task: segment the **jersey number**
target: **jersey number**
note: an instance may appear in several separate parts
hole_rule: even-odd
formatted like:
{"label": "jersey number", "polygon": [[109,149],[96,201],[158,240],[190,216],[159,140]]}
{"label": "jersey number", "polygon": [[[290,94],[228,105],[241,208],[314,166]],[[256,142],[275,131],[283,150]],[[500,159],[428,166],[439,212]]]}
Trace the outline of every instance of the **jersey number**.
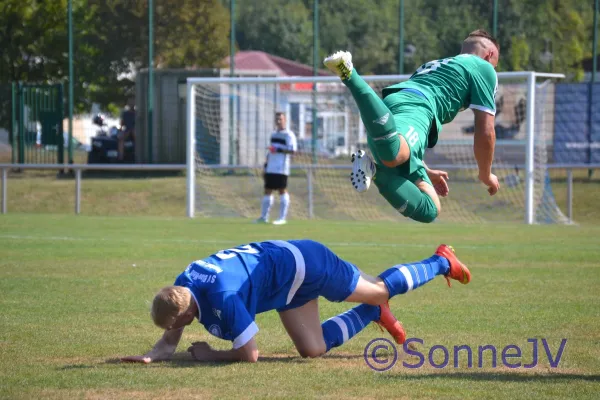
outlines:
{"label": "jersey number", "polygon": [[449,63],[452,59],[453,58],[445,58],[447,59],[439,60],[435,60],[428,62],[420,67],[416,72],[418,74],[426,74],[430,72],[434,71],[440,66],[443,64],[445,65]]}
{"label": "jersey number", "polygon": [[410,126],[409,130],[405,135],[406,138],[409,145],[409,146],[413,147],[418,141],[419,139],[418,134],[415,130],[414,127]]}
{"label": "jersey number", "polygon": [[[253,248],[249,245],[242,245],[244,246],[240,246],[237,248],[233,248],[219,251],[215,256],[223,260],[229,259],[235,257],[236,253],[257,254],[258,254],[258,250],[257,250]],[[227,252],[232,252],[230,253],[225,253]]]}

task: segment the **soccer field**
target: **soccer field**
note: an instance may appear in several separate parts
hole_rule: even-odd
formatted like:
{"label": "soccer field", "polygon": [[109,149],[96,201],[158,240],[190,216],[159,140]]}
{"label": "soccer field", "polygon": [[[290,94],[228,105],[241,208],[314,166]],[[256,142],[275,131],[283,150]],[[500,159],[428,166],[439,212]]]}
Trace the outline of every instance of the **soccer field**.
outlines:
{"label": "soccer field", "polygon": [[[0,217],[0,398],[140,398],[358,398],[362,399],[419,398],[493,399],[504,398],[597,398],[600,391],[600,226],[455,225],[293,221],[287,226],[254,225],[245,220],[185,219],[8,214]],[[319,359],[300,359],[274,311],[259,315],[257,340],[261,356],[257,364],[194,363],[185,351],[192,341],[205,340],[218,349],[227,349],[231,344],[212,337],[197,323],[186,329],[174,361],[145,365],[119,363],[120,356],[141,354],[149,350],[161,334],[149,318],[149,304],[158,288],[169,284],[192,261],[220,249],[257,240],[300,238],[319,240],[367,272],[376,274],[393,265],[428,258],[440,243],[453,244],[459,257],[470,267],[474,279],[467,287],[454,282],[451,289],[440,276],[424,287],[391,300],[392,311],[403,323],[409,337],[424,341],[416,349],[426,358],[419,368],[407,368],[419,364],[419,356],[408,356],[399,348],[397,363],[386,372],[374,372],[364,360],[365,346],[375,338],[389,338],[373,324],[342,347]],[[322,320],[351,308],[349,304],[336,304],[320,301]],[[521,368],[508,368],[503,362],[502,351],[508,344],[520,347],[523,356],[503,360],[509,363],[521,363]],[[455,368],[454,345],[471,347],[474,364],[469,368],[466,351],[461,351]],[[495,368],[490,350],[479,360],[478,346],[493,345],[497,350]],[[537,339],[537,367],[523,368],[533,360],[533,339]],[[394,352],[379,352],[377,360],[392,359]],[[438,369],[445,359],[443,348],[450,350],[447,366]],[[430,349],[438,344],[431,363],[428,358]],[[565,343],[560,360],[556,359],[561,343]],[[553,367],[546,352],[559,364]]]}

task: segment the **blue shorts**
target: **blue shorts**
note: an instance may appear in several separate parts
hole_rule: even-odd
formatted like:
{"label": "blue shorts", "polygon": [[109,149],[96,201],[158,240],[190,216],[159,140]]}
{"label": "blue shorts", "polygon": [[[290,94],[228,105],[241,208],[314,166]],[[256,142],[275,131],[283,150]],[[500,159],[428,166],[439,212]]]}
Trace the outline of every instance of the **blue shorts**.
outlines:
{"label": "blue shorts", "polygon": [[300,307],[312,300],[317,299],[320,295],[332,302],[341,302],[345,300],[354,292],[360,276],[360,271],[356,266],[340,258],[323,244],[310,240],[291,240],[287,242],[298,248],[304,259],[305,269],[305,275],[302,283],[289,304],[282,308],[277,309],[278,312]]}

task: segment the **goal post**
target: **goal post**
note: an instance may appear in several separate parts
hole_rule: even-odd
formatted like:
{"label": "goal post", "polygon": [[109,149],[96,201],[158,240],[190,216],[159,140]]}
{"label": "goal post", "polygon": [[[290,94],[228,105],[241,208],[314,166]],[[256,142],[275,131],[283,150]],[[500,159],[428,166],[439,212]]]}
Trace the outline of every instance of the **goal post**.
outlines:
{"label": "goal post", "polygon": [[[348,154],[360,148],[367,150],[365,129],[349,91],[335,75],[314,77],[252,77],[188,78],[186,95],[187,169],[187,216],[234,216],[256,218],[263,188],[262,168],[269,137],[274,127],[274,112],[285,112],[289,127],[297,135],[300,153],[293,156],[291,182],[293,181],[291,218],[319,218],[408,221],[384,202],[374,186],[365,194],[354,193],[348,178],[351,168]],[[449,170],[450,178],[450,196],[443,199],[440,220],[457,222],[522,221],[528,224],[541,223],[566,223],[567,219],[556,204],[547,175],[548,150],[553,134],[554,88],[553,80],[564,78],[562,74],[530,72],[498,72],[499,86],[496,123],[497,139],[493,170],[501,181],[501,191],[491,199],[477,179],[477,168],[473,153],[473,116],[470,110],[462,112],[450,124],[444,125],[436,148],[426,150],[425,161],[433,168]],[[382,88],[409,79],[409,75],[362,76],[380,96]],[[318,138],[312,138],[312,123],[317,125]],[[311,120],[315,103],[317,120]]]}

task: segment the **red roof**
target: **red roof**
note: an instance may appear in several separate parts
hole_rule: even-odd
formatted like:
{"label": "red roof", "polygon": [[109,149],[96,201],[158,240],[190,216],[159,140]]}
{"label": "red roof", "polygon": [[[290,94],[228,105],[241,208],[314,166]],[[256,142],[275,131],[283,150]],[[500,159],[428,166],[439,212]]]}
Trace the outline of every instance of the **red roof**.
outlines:
{"label": "red roof", "polygon": [[[279,76],[313,76],[313,67],[298,62],[273,55],[260,51],[240,51],[235,54],[235,70],[256,70],[277,72]],[[321,77],[331,75],[328,71],[320,69],[318,73]],[[223,61],[229,67],[230,57],[226,57]]]}

